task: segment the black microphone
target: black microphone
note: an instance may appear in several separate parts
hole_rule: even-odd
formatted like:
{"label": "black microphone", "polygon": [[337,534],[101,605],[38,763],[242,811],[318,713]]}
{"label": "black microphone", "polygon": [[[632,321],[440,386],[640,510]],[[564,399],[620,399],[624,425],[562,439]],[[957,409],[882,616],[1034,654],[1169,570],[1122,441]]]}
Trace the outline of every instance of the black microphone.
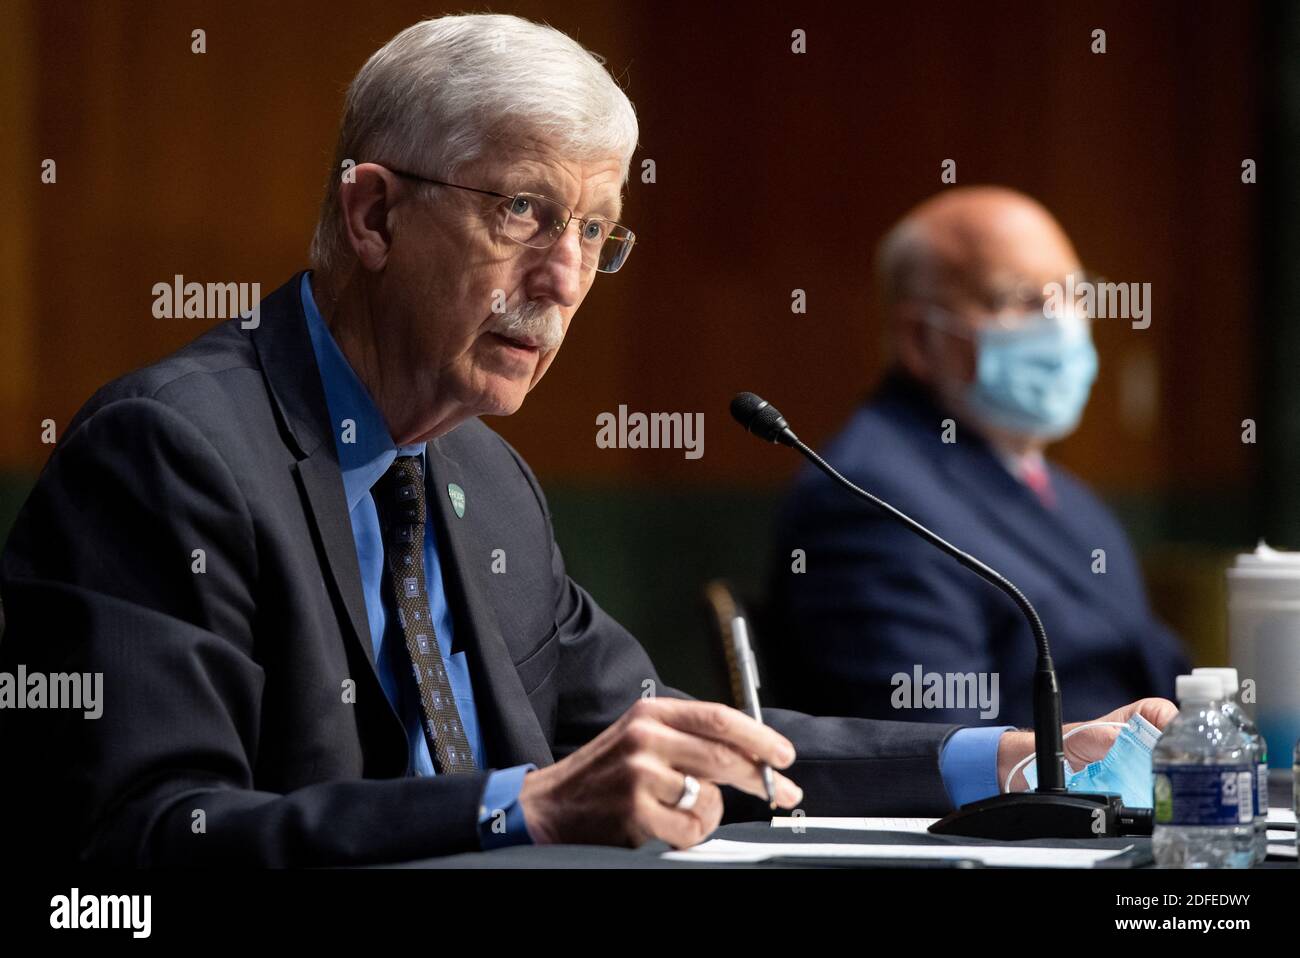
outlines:
{"label": "black microphone", "polygon": [[787,421],[773,406],[753,393],[741,392],[730,403],[730,410],[734,419],[748,431],[769,442],[780,443],[796,448],[801,445],[796,435],[789,429]]}
{"label": "black microphone", "polygon": [[[781,413],[772,405],[751,392],[740,392],[730,403],[731,414],[742,427],[762,439],[796,449],[833,480],[859,498],[864,499],[1008,595],[1026,618],[1038,647],[1033,689],[1034,732],[1039,783],[1034,792],[1002,794],[964,806],[930,827],[933,832],[992,838],[1081,837],[1127,833],[1133,817],[1113,795],[1067,792],[1064,780],[1064,756],[1060,691],[1045,629],[1038,614],[1023,592],[1007,578],[899,510],[851,482],[796,436]],[[1099,831],[1097,809],[1101,809],[1103,831]]]}

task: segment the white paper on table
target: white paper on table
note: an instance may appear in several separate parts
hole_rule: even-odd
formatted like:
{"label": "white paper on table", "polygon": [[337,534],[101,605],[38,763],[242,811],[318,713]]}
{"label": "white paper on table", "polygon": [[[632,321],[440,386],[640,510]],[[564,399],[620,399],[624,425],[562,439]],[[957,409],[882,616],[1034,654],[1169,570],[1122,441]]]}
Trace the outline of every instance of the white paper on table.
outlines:
{"label": "white paper on table", "polygon": [[1267,819],[1267,823],[1284,823],[1295,824],[1297,820],[1295,811],[1290,808],[1276,806],[1268,808]]}
{"label": "white paper on table", "polygon": [[1088,868],[1105,859],[1125,853],[1133,847],[1106,849],[952,845],[946,844],[920,845],[810,843],[758,843],[719,839],[712,839],[686,850],[665,852],[662,857],[667,860],[703,863],[750,863],[783,856],[806,858],[871,858],[925,860],[965,859],[975,860],[989,866]]}
{"label": "white paper on table", "polygon": [[1267,847],[1267,854],[1287,858],[1297,858],[1297,845],[1292,841],[1291,843],[1281,844],[1270,843]]}
{"label": "white paper on table", "polygon": [[929,826],[939,820],[935,818],[873,817],[801,817],[773,817],[769,826],[775,828],[825,828],[868,831],[888,831],[914,833],[926,833]]}

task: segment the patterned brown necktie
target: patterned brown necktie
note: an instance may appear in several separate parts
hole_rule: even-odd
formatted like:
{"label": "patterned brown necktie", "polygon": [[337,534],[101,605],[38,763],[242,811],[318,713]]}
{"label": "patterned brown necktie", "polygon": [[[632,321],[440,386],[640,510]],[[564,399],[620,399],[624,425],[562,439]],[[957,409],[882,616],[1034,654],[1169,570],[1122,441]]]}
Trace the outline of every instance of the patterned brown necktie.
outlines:
{"label": "patterned brown necktie", "polygon": [[438,774],[475,771],[476,766],[449,681],[431,617],[424,572],[423,547],[426,516],[426,492],[420,456],[399,456],[373,489],[383,528],[388,586],[396,608],[420,698],[424,733]]}

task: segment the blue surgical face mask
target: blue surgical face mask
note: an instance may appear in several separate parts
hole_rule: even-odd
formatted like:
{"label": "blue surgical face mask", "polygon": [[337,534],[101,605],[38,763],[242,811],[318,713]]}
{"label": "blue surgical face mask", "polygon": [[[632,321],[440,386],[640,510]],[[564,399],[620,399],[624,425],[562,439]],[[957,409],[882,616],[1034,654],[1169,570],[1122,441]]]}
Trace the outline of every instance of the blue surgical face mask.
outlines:
{"label": "blue surgical face mask", "polygon": [[[1078,792],[1108,792],[1121,794],[1124,806],[1150,808],[1153,804],[1153,779],[1151,755],[1154,744],[1162,733],[1140,715],[1135,715],[1127,723],[1122,725],[1116,741],[1102,759],[1091,763],[1081,770],[1074,771],[1067,761],[1065,765],[1067,790]],[[1032,762],[1023,771],[1031,789],[1037,786],[1036,767]],[[1067,736],[1096,725],[1115,725],[1120,723],[1088,723],[1070,731]]]}
{"label": "blue surgical face mask", "polygon": [[1022,317],[1007,326],[985,326],[976,331],[976,377],[963,394],[967,408],[983,422],[1006,431],[1046,439],[1059,439],[1073,431],[1079,423],[1098,369],[1098,360],[1087,322],[1073,315],[1054,320],[1037,313]]}

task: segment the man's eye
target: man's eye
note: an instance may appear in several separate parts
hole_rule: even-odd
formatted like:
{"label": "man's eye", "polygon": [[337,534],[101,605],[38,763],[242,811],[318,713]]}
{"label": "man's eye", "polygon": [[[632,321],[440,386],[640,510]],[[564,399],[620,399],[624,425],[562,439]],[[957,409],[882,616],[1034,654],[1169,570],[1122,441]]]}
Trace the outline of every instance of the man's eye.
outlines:
{"label": "man's eye", "polygon": [[593,221],[586,224],[584,231],[584,239],[593,241],[603,239],[605,231],[603,224]]}
{"label": "man's eye", "polygon": [[521,216],[528,214],[531,208],[531,203],[527,198],[520,196],[516,196],[512,201],[509,209],[512,214]]}

